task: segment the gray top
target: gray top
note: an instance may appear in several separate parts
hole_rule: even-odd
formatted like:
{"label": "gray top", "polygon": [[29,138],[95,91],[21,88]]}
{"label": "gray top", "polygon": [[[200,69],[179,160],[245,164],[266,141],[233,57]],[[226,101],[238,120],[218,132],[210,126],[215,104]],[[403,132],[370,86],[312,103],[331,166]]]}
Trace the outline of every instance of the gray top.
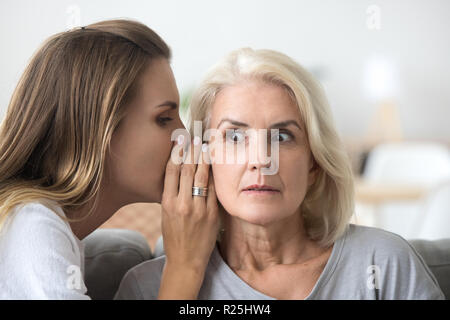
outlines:
{"label": "gray top", "polygon": [[[306,299],[441,299],[445,298],[434,276],[425,263],[423,259],[411,245],[399,235],[380,229],[350,224],[343,235],[336,241],[326,265],[314,287]],[[232,270],[223,259],[216,244],[205,273],[205,277],[197,299],[234,299],[243,300],[248,299],[261,300],[274,298],[257,291],[241,279]],[[128,271],[124,277],[114,299],[156,299],[158,294],[162,272],[165,261],[165,255],[155,259],[144,262]]]}

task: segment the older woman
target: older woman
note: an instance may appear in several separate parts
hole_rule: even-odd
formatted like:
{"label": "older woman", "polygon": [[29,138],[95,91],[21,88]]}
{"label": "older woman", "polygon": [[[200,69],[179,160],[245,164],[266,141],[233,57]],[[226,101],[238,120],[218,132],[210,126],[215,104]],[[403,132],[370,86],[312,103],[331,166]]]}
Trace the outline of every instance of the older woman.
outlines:
{"label": "older woman", "polygon": [[[195,121],[200,119],[205,129],[214,130],[214,138],[208,141],[216,194],[222,209],[222,230],[209,262],[199,294],[199,299],[440,299],[444,298],[435,278],[416,251],[400,236],[383,230],[349,224],[353,209],[353,180],[347,157],[336,132],[326,99],[319,85],[309,73],[286,55],[268,50],[241,49],[231,53],[211,70],[194,95],[190,112],[190,127],[193,134]],[[155,299],[158,294],[165,258],[163,256],[132,268],[123,279],[116,298],[125,299]],[[261,150],[270,145],[271,157],[267,162]],[[260,129],[270,129],[270,135]]]}

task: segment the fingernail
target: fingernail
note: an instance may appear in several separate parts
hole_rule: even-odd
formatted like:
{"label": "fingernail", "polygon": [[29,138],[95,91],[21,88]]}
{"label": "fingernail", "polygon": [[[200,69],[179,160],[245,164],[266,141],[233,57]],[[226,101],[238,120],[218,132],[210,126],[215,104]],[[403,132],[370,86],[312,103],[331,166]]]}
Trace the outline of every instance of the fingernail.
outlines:
{"label": "fingernail", "polygon": [[182,145],[184,141],[184,137],[183,135],[179,135],[177,138],[177,141],[178,145]]}
{"label": "fingernail", "polygon": [[199,145],[201,142],[201,141],[200,137],[196,136],[195,135],[193,142],[195,146]]}

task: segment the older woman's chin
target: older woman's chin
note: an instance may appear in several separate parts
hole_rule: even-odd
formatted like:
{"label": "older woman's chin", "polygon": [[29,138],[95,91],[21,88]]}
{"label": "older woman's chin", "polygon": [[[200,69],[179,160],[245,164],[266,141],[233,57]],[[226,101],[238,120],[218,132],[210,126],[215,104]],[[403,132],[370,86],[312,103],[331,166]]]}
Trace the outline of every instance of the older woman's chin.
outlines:
{"label": "older woman's chin", "polygon": [[272,210],[266,213],[265,210],[253,210],[251,211],[241,211],[235,214],[231,214],[231,216],[252,224],[262,226],[266,226],[270,224],[278,221],[283,218],[284,215],[282,213]]}

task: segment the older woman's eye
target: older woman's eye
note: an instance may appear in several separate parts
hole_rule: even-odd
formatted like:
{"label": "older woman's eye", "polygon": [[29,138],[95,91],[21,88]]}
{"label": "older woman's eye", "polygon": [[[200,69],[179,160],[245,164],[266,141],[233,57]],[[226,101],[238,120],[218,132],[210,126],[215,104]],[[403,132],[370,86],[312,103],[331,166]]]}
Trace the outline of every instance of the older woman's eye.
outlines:
{"label": "older woman's eye", "polygon": [[288,133],[284,132],[279,132],[278,134],[274,134],[272,137],[272,141],[284,142],[292,140],[292,135]]}
{"label": "older woman's eye", "polygon": [[245,133],[241,131],[234,129],[229,129],[227,130],[226,131],[226,141],[228,142],[235,143],[239,143],[244,141],[245,139]]}

